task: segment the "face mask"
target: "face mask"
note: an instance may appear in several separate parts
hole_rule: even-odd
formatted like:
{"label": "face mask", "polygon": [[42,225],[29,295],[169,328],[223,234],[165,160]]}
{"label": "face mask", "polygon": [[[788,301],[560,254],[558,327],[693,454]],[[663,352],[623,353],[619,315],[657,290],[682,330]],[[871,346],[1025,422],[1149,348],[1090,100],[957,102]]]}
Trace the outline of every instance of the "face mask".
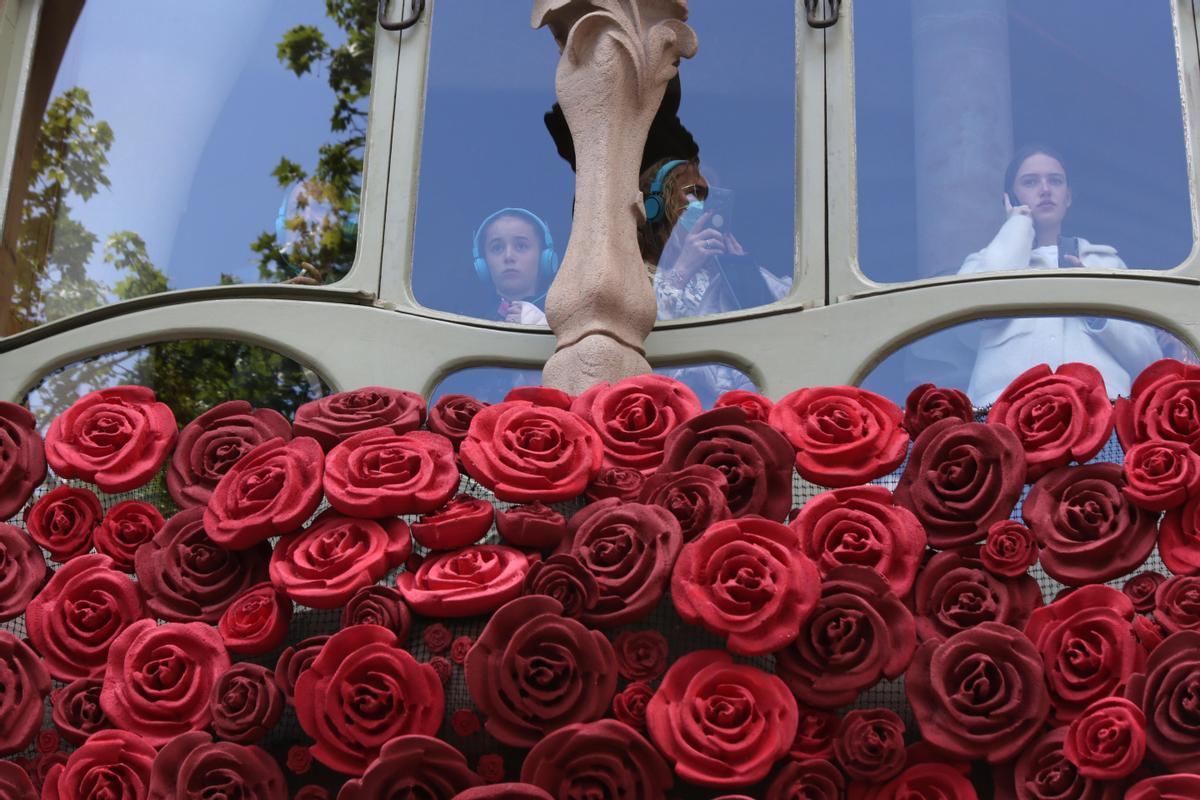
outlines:
{"label": "face mask", "polygon": [[691,232],[704,213],[704,202],[699,200],[691,200],[688,205],[679,218],[677,224],[681,226],[686,232]]}

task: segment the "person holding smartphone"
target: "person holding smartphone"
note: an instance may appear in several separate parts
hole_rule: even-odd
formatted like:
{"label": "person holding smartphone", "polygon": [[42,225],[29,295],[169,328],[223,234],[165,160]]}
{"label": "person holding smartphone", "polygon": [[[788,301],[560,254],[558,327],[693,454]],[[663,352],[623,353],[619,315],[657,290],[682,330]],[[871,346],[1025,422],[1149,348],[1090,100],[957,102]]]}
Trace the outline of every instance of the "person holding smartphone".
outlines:
{"label": "person holding smartphone", "polygon": [[[1133,376],[1163,355],[1162,343],[1152,327],[1128,321],[1094,317],[1039,317],[988,320],[981,332],[978,351],[967,393],[977,406],[991,405],[1011,380],[1025,370],[1040,363],[1048,363],[1054,368],[1064,362],[1085,362],[1100,370],[1110,396],[1129,393]],[[1030,144],[1017,151],[1006,170],[1002,201],[1007,219],[987,247],[968,256],[958,274],[1028,268],[1071,269],[1127,269],[1114,247],[1063,235],[1063,224],[1073,200],[1065,161],[1057,151],[1044,145]]]}

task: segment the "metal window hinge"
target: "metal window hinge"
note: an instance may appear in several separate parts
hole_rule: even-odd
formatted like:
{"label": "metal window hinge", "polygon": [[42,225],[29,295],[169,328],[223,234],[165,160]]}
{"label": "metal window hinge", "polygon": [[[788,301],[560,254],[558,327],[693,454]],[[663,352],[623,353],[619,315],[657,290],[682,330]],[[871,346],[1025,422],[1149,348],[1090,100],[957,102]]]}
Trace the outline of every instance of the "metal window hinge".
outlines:
{"label": "metal window hinge", "polygon": [[413,6],[410,15],[397,22],[390,22],[385,19],[388,0],[380,0],[378,10],[378,23],[384,29],[390,31],[402,31],[411,27],[419,20],[423,13],[425,6],[425,0],[413,0]]}
{"label": "metal window hinge", "polygon": [[839,20],[841,0],[805,0],[805,5],[808,23],[810,27],[819,29],[831,27]]}

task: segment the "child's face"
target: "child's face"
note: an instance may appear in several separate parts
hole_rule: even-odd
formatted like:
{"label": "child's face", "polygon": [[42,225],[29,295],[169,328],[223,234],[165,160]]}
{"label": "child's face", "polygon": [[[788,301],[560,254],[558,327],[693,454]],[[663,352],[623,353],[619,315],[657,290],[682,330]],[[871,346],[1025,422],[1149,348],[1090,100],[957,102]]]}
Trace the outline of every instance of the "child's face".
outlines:
{"label": "child's face", "polygon": [[506,299],[525,299],[533,296],[537,291],[538,270],[541,248],[537,231],[530,221],[518,217],[506,216],[495,220],[488,225],[483,237],[483,251],[492,281],[499,294]]}

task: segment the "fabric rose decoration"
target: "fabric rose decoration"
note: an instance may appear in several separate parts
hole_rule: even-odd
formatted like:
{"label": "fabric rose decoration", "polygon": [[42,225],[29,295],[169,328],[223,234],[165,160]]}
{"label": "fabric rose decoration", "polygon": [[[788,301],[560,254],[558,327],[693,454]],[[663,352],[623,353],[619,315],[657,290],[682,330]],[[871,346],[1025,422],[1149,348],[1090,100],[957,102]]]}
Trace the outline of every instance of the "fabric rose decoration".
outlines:
{"label": "fabric rose decoration", "polygon": [[106,730],[95,734],[69,756],[66,763],[52,767],[46,778],[42,794],[43,800],[69,800],[92,797],[92,790],[103,791],[103,797],[115,800],[139,800],[147,797],[152,767],[156,754],[154,747],[137,735],[126,731]]}
{"label": "fabric rose decoration", "polygon": [[730,513],[726,497],[728,490],[728,482],[722,470],[703,464],[694,464],[675,472],[659,472],[646,479],[638,503],[661,506],[666,509],[678,520],[685,541],[692,541],[714,523],[730,518]]}
{"label": "fabric rose decoration", "polygon": [[594,608],[599,597],[599,587],[596,580],[578,559],[568,554],[556,554],[532,564],[526,576],[522,592],[527,595],[543,595],[553,598],[562,605],[562,615],[578,619],[584,612]]}
{"label": "fabric rose decoration", "polygon": [[803,479],[821,486],[840,488],[871,481],[895,470],[903,460],[908,447],[909,437],[902,426],[902,412],[893,402],[873,392],[849,386],[834,386],[802,389],[791,392],[777,402],[771,413],[770,424],[784,434],[795,450],[796,468]]}
{"label": "fabric rose decoration", "polygon": [[538,549],[550,549],[560,545],[567,533],[567,520],[562,514],[538,501],[531,504],[496,510],[496,526],[499,533],[503,538],[513,545]]}
{"label": "fabric rose decoration", "polygon": [[294,701],[296,681],[301,673],[310,667],[330,637],[326,635],[315,635],[307,638],[295,645],[284,649],[277,660],[274,672],[275,681],[289,703]]}
{"label": "fabric rose decoration", "polygon": [[490,529],[494,518],[494,508],[488,500],[460,493],[449,502],[434,512],[423,516],[411,526],[412,538],[424,547],[435,550],[448,550],[467,546],[483,538]]}
{"label": "fabric rose decoration", "polygon": [[261,740],[280,721],[286,702],[284,694],[276,683],[273,673],[261,665],[242,662],[235,665],[219,677],[213,688],[210,701],[214,732],[222,739],[241,744],[248,744]]}
{"label": "fabric rose decoration", "polygon": [[1200,494],[1185,503],[1183,507],[1170,510],[1163,517],[1158,530],[1158,550],[1164,564],[1175,575],[1188,575],[1200,573]]}
{"label": "fabric rose decoration", "polygon": [[538,558],[512,548],[498,545],[477,545],[454,551],[432,555],[424,560],[415,572],[405,571],[397,576],[397,588],[412,610],[419,614],[436,617],[461,617],[487,613],[520,595],[529,567]]}
{"label": "fabric rose decoration", "polygon": [[40,547],[48,552],[53,560],[64,563],[92,549],[94,531],[104,515],[101,504],[94,493],[87,489],[63,485],[53,489],[38,499],[29,511],[25,519],[25,524],[29,534]]}
{"label": "fabric rose decoration", "polygon": [[925,383],[914,388],[909,394],[906,399],[902,425],[911,437],[917,437],[931,424],[947,418],[967,422],[973,421],[974,415],[972,404],[966,394],[958,389],[939,387],[931,383]]}
{"label": "fabric rose decoration", "polygon": [[1200,773],[1200,717],[1194,700],[1200,693],[1200,631],[1183,631],[1169,636],[1149,655],[1144,672],[1132,676],[1125,690],[1125,696],[1140,707],[1146,719],[1146,746],[1148,753],[1174,772]]}
{"label": "fabric rose decoration", "polygon": [[1155,598],[1154,618],[1169,634],[1184,630],[1200,631],[1200,575],[1177,575],[1168,579],[1157,588]]}
{"label": "fabric rose decoration", "polygon": [[585,797],[597,787],[604,787],[609,796],[635,798],[642,800],[665,800],[667,791],[673,784],[671,769],[653,745],[627,725],[611,718],[592,722],[569,725],[552,732],[540,740],[527,754],[521,770],[521,782],[535,785],[557,797]]}
{"label": "fabric rose decoration", "polygon": [[1070,725],[1063,743],[1063,751],[1068,761],[1074,764],[1082,777],[1100,780],[1115,780],[1127,777],[1139,767],[1145,754],[1145,716],[1135,703],[1120,697],[1107,697],[1092,703]]}
{"label": "fabric rose decoration", "polygon": [[769,399],[758,393],[745,390],[730,390],[719,396],[714,403],[713,408],[732,407],[740,407],[751,421],[769,422],[770,414],[774,405]]}
{"label": "fabric rose decoration", "polygon": [[613,716],[620,721],[638,730],[645,730],[646,710],[655,690],[650,684],[642,681],[633,681],[626,685],[625,689],[613,696],[612,705]]}
{"label": "fabric rose decoration", "polygon": [[1067,757],[1064,750],[1064,742],[1068,734],[1067,729],[1060,727],[1047,732],[1041,736],[1023,752],[1012,766],[1012,794],[1023,800],[1048,800],[1064,797],[1093,798],[1100,800],[1120,800],[1120,786],[1092,779],[1082,775]]}
{"label": "fabric rose decoration", "polygon": [[97,731],[111,727],[100,705],[100,693],[103,682],[99,679],[84,678],[72,681],[62,688],[54,690],[51,694],[52,722],[64,739],[75,745],[80,745]]}
{"label": "fabric rose decoration", "polygon": [[46,464],[43,442],[36,429],[36,419],[25,407],[6,401],[0,401],[0,521],[7,520],[23,508],[29,498],[46,477]]}
{"label": "fabric rose decoration", "polygon": [[1143,779],[1129,788],[1126,793],[1124,800],[1192,800],[1200,795],[1200,775],[1194,774],[1174,774],[1157,776]]}
{"label": "fabric rose decoration", "polygon": [[987,569],[978,549],[973,547],[941,552],[933,556],[920,572],[913,593],[913,605],[918,636],[922,641],[944,639],[984,622],[994,621],[1022,629],[1034,609],[1042,605],[1042,592],[1035,579],[1024,573],[1011,577],[1000,576]]}
{"label": "fabric rose decoration", "polygon": [[1136,505],[1150,511],[1166,511],[1182,505],[1200,489],[1200,455],[1183,442],[1149,441],[1136,444],[1125,453],[1123,468],[1126,496]]}
{"label": "fabric rose decoration", "polygon": [[431,432],[447,437],[458,448],[466,437],[473,417],[489,405],[470,396],[459,394],[447,394],[438,399],[429,411],[428,428]]}
{"label": "fabric rose decoration", "polygon": [[1139,573],[1126,580],[1122,587],[1122,591],[1130,598],[1135,610],[1139,613],[1149,613],[1154,610],[1156,590],[1167,579],[1162,573],[1147,570]]}
{"label": "fabric rose decoration", "polygon": [[622,676],[631,681],[648,681],[656,679],[665,672],[669,659],[669,644],[661,632],[653,629],[638,631],[625,631],[617,635],[614,642],[618,663],[618,670]]}
{"label": "fabric rose decoration", "polygon": [[551,406],[563,410],[570,410],[571,406],[575,399],[572,395],[564,391],[553,387],[543,386],[526,385],[513,387],[504,396],[503,401],[527,401],[537,405]]}
{"label": "fabric rose decoration", "polygon": [[570,410],[581,417],[596,431],[604,451],[603,465],[607,467],[623,467],[649,473],[658,468],[662,461],[665,442],[670,433],[681,424],[700,414],[702,410],[700,401],[691,389],[676,379],[654,374],[643,374],[624,379],[614,384],[603,382],[594,385],[574,400]]}
{"label": "fabric rose decoration", "polygon": [[411,614],[398,591],[389,587],[377,585],[370,585],[357,590],[349,599],[342,610],[341,628],[359,624],[368,624],[379,625],[392,631],[402,643],[408,639],[412,623]]}
{"label": "fabric rose decoration", "polygon": [[985,541],[979,552],[981,561],[988,570],[998,576],[1014,578],[1025,574],[1030,567],[1038,561],[1038,548],[1036,539],[1028,528],[1011,519],[998,521],[989,527]]}
{"label": "fabric rose decoration", "polygon": [[571,724],[599,719],[604,715],[615,692],[618,668],[613,647],[603,633],[589,630],[578,621],[562,615],[562,605],[552,598],[537,595],[514,599],[495,612],[468,653],[465,665],[467,688],[476,706],[486,715],[485,730],[500,742],[511,746],[527,748],[534,746],[547,732]]}
{"label": "fabric rose decoration", "polygon": [[29,535],[15,526],[0,522],[0,623],[18,617],[23,613],[30,600],[41,588],[46,578],[48,570],[42,552]]}
{"label": "fabric rose decoration", "polygon": [[845,779],[840,770],[827,760],[816,758],[788,762],[772,781],[767,791],[766,800],[838,800],[845,797]]}
{"label": "fabric rose decoration", "polygon": [[932,762],[915,764],[907,768],[899,775],[888,782],[877,787],[873,793],[866,795],[871,800],[954,800],[978,800],[978,794],[967,776],[950,764]]}
{"label": "fabric rose decoration", "polygon": [[421,395],[408,391],[383,387],[371,386],[325,396],[303,404],[296,411],[293,424],[295,435],[314,438],[327,453],[341,442],[355,434],[375,428],[385,428],[398,435],[419,429],[425,419],[426,407]]}
{"label": "fabric rose decoration", "polygon": [[552,407],[534,405],[526,401],[510,401],[487,407],[474,416],[467,436],[460,448],[459,456],[468,474],[502,501],[521,503],[539,501],[546,503],[568,500],[580,495],[601,469],[604,449],[599,438],[591,426],[575,414]]}
{"label": "fabric rose decoration", "polygon": [[685,780],[706,786],[723,787],[753,783],[765,778],[774,763],[788,751],[797,729],[798,709],[794,698],[780,679],[749,666],[734,663],[731,655],[722,650],[698,650],[681,657],[670,667],[647,709],[647,725],[652,741],[674,765],[676,773]]}
{"label": "fabric rose decoration", "polygon": [[452,746],[430,735],[408,734],[391,739],[380,750],[379,757],[372,762],[361,777],[348,781],[339,793],[338,800],[376,800],[380,798],[462,798],[464,791],[480,785],[483,779],[470,769],[463,754]]}
{"label": "fabric rose decoration", "polygon": [[789,750],[789,757],[798,760],[831,758],[833,753],[833,739],[841,718],[834,712],[808,707],[802,704],[799,707],[799,719],[796,736]]}
{"label": "fabric rose decoration", "polygon": [[293,610],[291,601],[279,592],[271,582],[264,582],[248,589],[234,600],[222,615],[217,626],[226,647],[231,652],[249,655],[263,655],[277,648],[286,639]]}
{"label": "fabric rose decoration", "polygon": [[199,730],[179,735],[166,744],[156,756],[152,768],[148,800],[171,800],[175,798],[222,796],[239,798],[243,800],[286,800],[288,796],[286,779],[275,760],[262,748],[227,742],[214,742],[210,734]]}
{"label": "fabric rose decoration", "polygon": [[28,645],[5,630],[0,630],[0,721],[0,756],[13,754],[25,749],[34,739],[42,723],[44,699],[50,692],[50,676],[41,659]]}
{"label": "fabric rose decoration", "polygon": [[451,442],[444,437],[424,431],[396,434],[386,429],[373,429],[349,437],[331,450],[325,460],[324,490],[331,506],[345,515],[366,518],[378,518],[403,514],[422,514],[434,511],[448,502],[458,489],[460,477]]}
{"label": "fabric rose decoration", "polygon": [[341,630],[329,638],[310,667],[299,674],[296,684],[295,706],[301,728],[317,742],[311,748],[312,755],[330,768],[350,775],[362,775],[390,738],[410,734],[435,736],[444,715],[444,691],[433,667],[418,663],[401,645],[395,634],[379,626],[361,625]]}
{"label": "fabric rose decoration", "polygon": [[177,438],[178,429],[173,413],[165,403],[157,402],[153,391],[143,386],[119,386],[87,393],[52,421],[46,436],[44,453],[50,466],[61,478],[76,478],[94,483],[107,493],[128,492],[147,483],[165,462]]}
{"label": "fabric rose decoration", "polygon": [[639,497],[646,479],[645,475],[638,470],[626,467],[616,467],[610,466],[601,468],[594,480],[585,491],[585,496],[590,502],[614,497],[633,502]]}
{"label": "fabric rose decoration", "polygon": [[25,769],[15,763],[6,761],[0,761],[0,796],[10,800],[38,800],[40,795],[32,783],[28,774]]}
{"label": "fabric rose decoration", "polygon": [[134,572],[134,556],[139,547],[152,539],[162,527],[165,521],[158,509],[148,503],[136,500],[125,500],[111,507],[101,522],[93,531],[93,542],[96,550],[112,559],[118,569],[127,572]]}
{"label": "fabric rose decoration", "polygon": [[531,784],[521,783],[500,783],[476,787],[463,791],[454,796],[454,800],[554,800],[553,796],[542,789]]}
{"label": "fabric rose decoration", "polygon": [[1134,381],[1128,398],[1120,397],[1116,402],[1114,413],[1116,431],[1122,447],[1127,451],[1138,443],[1150,441],[1171,441],[1184,443],[1194,451],[1200,452],[1200,366],[1186,365],[1174,359],[1162,359],[1146,367]]}
{"label": "fabric rose decoration", "polygon": [[896,713],[886,708],[850,710],[840,723],[834,739],[834,756],[851,779],[879,783],[896,776],[904,767],[907,755],[904,744],[905,725]]}

